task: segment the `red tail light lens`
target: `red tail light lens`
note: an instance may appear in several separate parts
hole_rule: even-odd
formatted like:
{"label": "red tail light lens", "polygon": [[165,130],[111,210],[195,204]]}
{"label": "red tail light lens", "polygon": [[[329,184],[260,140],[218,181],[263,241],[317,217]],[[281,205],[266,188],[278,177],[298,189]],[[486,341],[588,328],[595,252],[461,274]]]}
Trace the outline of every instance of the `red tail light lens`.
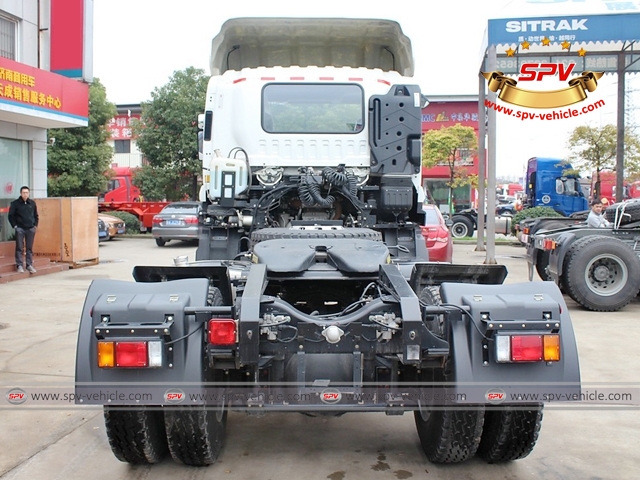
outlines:
{"label": "red tail light lens", "polygon": [[198,222],[198,218],[196,217],[188,217],[184,219],[184,222],[187,224],[197,224]]}
{"label": "red tail light lens", "polygon": [[162,223],[163,220],[162,217],[158,216],[154,216],[152,220],[152,224],[157,225],[161,223]]}
{"label": "red tail light lens", "polygon": [[208,335],[209,343],[215,345],[232,345],[236,343],[237,331],[236,322],[232,319],[213,319],[209,321],[209,328]]}
{"label": "red tail light lens", "polygon": [[115,349],[116,367],[146,367],[148,364],[148,359],[147,342],[115,342]]}
{"label": "red tail light lens", "polygon": [[438,230],[435,240],[437,242],[447,243],[449,240],[449,234],[450,236],[449,230],[445,227],[440,227]]}
{"label": "red tail light lens", "polygon": [[511,337],[511,347],[512,361],[518,362],[542,361],[544,352],[543,345],[543,338],[539,335],[520,335]]}

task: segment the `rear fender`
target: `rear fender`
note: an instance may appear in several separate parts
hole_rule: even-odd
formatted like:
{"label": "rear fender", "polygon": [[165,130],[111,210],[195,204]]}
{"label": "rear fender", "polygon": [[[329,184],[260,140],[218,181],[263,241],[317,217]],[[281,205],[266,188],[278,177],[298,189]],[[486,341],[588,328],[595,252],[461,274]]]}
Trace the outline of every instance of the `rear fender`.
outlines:
{"label": "rear fender", "polygon": [[549,272],[555,282],[559,284],[560,278],[562,275],[564,260],[567,253],[577,238],[574,232],[564,232],[555,237],[557,248],[551,251],[549,258]]}
{"label": "rear fender", "polygon": [[[88,290],[81,316],[77,347],[75,381],[77,394],[87,393],[94,394],[103,390],[135,393],[152,388],[160,393],[148,404],[162,404],[162,392],[186,382],[202,384],[203,376],[204,325],[196,320],[196,315],[185,315],[184,308],[206,306],[209,283],[207,279],[197,278],[155,283],[139,283],[111,280],[94,280]],[[98,368],[97,344],[100,339],[117,341],[128,340],[143,341],[162,340],[162,366],[155,368]],[[99,395],[95,400],[81,403],[106,404],[106,400]],[[127,404],[126,398],[117,403]]]}
{"label": "rear fender", "polygon": [[534,242],[530,239],[526,247],[527,251],[526,255],[528,266],[528,277],[529,281],[533,281],[534,270],[536,264],[539,251],[535,246]]}
{"label": "rear fender", "polygon": [[[461,320],[448,321],[448,332],[451,345],[451,359],[453,388],[459,393],[464,393],[468,403],[484,403],[489,399],[488,392],[493,389],[502,389],[508,399],[515,399],[510,395],[522,393],[541,394],[538,398],[542,404],[542,394],[572,395],[580,392],[580,377],[577,348],[572,323],[562,294],[553,282],[536,282],[501,285],[467,285],[456,283],[443,283],[440,290],[443,303],[460,306],[468,311],[470,315],[463,315]],[[508,331],[527,332],[534,334],[559,333],[561,341],[561,356],[558,362],[497,363],[494,336]],[[550,319],[544,317],[548,312]]]}

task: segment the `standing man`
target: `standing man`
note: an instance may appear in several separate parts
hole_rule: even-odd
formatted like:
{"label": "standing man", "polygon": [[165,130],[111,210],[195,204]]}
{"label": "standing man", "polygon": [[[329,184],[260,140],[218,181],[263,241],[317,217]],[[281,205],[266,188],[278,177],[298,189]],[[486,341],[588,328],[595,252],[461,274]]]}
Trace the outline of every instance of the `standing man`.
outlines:
{"label": "standing man", "polygon": [[32,264],[33,258],[33,253],[32,251],[39,218],[35,201],[29,198],[30,194],[30,189],[26,186],[22,186],[20,190],[20,197],[10,204],[8,219],[11,225],[15,230],[15,236],[16,244],[15,255],[16,267],[18,272],[24,272],[23,261],[23,251],[26,242],[26,269],[31,273],[37,273]]}
{"label": "standing man", "polygon": [[602,201],[598,199],[594,199],[591,203],[591,210],[587,218],[587,226],[594,228],[605,228],[610,227],[613,225],[605,219],[602,214],[603,206]]}

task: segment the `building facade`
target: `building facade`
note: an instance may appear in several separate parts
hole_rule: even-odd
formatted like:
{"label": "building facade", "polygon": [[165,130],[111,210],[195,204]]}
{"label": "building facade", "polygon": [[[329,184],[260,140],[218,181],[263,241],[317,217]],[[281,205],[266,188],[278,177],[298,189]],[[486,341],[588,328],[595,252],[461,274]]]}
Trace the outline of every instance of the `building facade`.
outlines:
{"label": "building facade", "polygon": [[[460,95],[458,96],[429,96],[429,105],[422,109],[422,129],[423,133],[431,130],[458,125],[473,127],[477,138],[479,129],[478,108],[478,95]],[[423,167],[422,172],[423,185],[434,201],[444,213],[448,212],[448,199],[450,172],[448,165],[440,164],[430,168]],[[477,190],[470,184],[453,188],[453,202],[455,210],[470,208],[476,204]],[[467,175],[478,175],[479,169],[477,152],[470,152],[467,156],[462,152],[461,158],[457,159],[455,165],[456,169]]]}
{"label": "building facade", "polygon": [[136,137],[133,133],[132,126],[132,122],[141,120],[141,104],[123,104],[116,105],[117,115],[108,123],[107,128],[111,136],[107,142],[114,150],[111,168],[123,167],[135,168],[143,166],[143,155],[137,147]]}
{"label": "building facade", "polygon": [[88,84],[92,79],[91,65],[92,61],[91,43],[92,33],[92,0],[3,0],[0,4],[0,241],[7,241],[13,234],[7,219],[9,203],[20,195],[20,186],[27,185],[31,190],[31,197],[35,199],[47,197],[47,129],[88,126]]}

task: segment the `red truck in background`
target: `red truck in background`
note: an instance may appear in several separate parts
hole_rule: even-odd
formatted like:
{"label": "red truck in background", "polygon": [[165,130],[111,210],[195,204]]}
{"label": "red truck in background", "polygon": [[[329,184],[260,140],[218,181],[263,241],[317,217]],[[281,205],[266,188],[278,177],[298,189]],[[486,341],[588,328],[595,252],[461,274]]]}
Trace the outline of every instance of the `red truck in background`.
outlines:
{"label": "red truck in background", "polygon": [[163,209],[169,202],[145,202],[139,189],[133,183],[133,177],[135,169],[128,167],[113,167],[114,176],[108,182],[107,190],[104,194],[99,196],[98,208],[100,212],[124,211],[133,214],[140,220],[140,232],[151,232],[152,224],[153,217]]}
{"label": "red truck in background", "polygon": [[[600,171],[600,194],[599,196],[602,200],[606,198],[608,203],[612,204],[616,202],[616,172],[606,170],[604,171]],[[640,182],[638,181],[630,183],[625,180],[623,185],[624,187],[623,200],[634,198],[640,198]],[[592,177],[592,181],[591,192],[594,193],[597,180],[597,176],[595,173]]]}
{"label": "red truck in background", "polygon": [[523,192],[525,188],[521,184],[517,183],[510,183],[506,184],[502,184],[497,186],[497,193],[502,196],[509,197],[516,197],[518,193]]}
{"label": "red truck in background", "polygon": [[98,199],[103,202],[139,202],[143,201],[139,188],[133,185],[133,177],[135,169],[128,167],[112,167],[111,169],[115,175],[108,181],[107,187],[107,191]]}

